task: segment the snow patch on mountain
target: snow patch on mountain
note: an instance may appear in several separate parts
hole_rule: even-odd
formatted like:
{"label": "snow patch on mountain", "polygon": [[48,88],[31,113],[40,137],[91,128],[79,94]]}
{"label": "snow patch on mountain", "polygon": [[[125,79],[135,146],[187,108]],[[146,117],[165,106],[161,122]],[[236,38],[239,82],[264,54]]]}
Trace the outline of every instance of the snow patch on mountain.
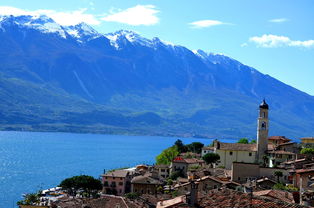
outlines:
{"label": "snow patch on mountain", "polygon": [[126,41],[134,45],[139,45],[152,48],[155,49],[159,46],[175,47],[175,45],[174,44],[160,39],[156,37],[152,39],[148,39],[141,36],[137,33],[132,31],[124,30],[120,30],[113,33],[111,33],[105,34],[105,37],[109,39],[112,46],[113,46],[117,49],[121,49],[127,43]]}
{"label": "snow patch on mountain", "polygon": [[58,24],[52,19],[44,15],[32,15],[34,16],[28,15],[15,16],[9,15],[11,16],[1,16],[0,26],[3,30],[3,25],[6,24],[15,24],[21,27],[38,30],[44,33],[56,33],[62,37],[62,38],[66,38],[66,34],[62,27]]}
{"label": "snow patch on mountain", "polygon": [[88,41],[99,37],[102,36],[102,35],[95,30],[90,26],[85,23],[81,23],[73,26],[64,26],[64,28],[68,34],[72,36],[74,38],[78,40],[79,42]]}

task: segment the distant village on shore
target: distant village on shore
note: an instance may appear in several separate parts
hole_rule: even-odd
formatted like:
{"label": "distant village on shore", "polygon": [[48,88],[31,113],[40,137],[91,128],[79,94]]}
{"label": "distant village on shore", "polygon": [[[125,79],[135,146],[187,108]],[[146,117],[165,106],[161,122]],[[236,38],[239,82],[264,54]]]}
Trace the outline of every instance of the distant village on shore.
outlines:
{"label": "distant village on shore", "polygon": [[59,186],[51,189],[43,190],[33,194],[26,194],[23,200],[17,203],[22,208],[133,208],[138,207],[153,208],[198,207],[202,208],[233,207],[268,207],[277,208],[314,207],[314,137],[300,138],[300,142],[295,142],[284,136],[269,136],[269,107],[264,99],[259,106],[257,121],[257,136],[255,141],[243,138],[236,143],[225,143],[215,140],[210,144],[205,145],[196,141],[190,144],[183,144],[182,140],[177,140],[174,145],[166,149],[156,157],[156,164],[152,165],[146,164],[140,164],[135,167],[130,167],[104,171],[99,179],[83,175],[65,179],[61,182]]}

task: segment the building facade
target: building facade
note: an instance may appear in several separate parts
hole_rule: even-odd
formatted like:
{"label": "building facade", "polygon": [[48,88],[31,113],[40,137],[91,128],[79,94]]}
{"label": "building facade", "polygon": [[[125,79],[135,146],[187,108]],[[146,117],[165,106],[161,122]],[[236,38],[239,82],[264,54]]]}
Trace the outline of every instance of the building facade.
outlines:
{"label": "building facade", "polygon": [[124,170],[118,170],[110,171],[102,175],[103,193],[108,194],[119,195],[123,195],[131,191],[131,181],[135,173],[135,171],[134,171],[126,169]]}

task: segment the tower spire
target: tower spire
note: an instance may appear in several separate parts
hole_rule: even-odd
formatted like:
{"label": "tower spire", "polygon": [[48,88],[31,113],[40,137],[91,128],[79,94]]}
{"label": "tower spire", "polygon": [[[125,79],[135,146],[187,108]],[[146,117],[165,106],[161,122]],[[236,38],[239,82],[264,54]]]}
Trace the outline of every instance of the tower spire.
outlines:
{"label": "tower spire", "polygon": [[269,122],[268,115],[269,107],[264,98],[262,102],[259,106],[259,114],[257,122],[257,161],[259,162],[263,162],[263,157],[266,153],[268,144],[267,145],[268,141]]}

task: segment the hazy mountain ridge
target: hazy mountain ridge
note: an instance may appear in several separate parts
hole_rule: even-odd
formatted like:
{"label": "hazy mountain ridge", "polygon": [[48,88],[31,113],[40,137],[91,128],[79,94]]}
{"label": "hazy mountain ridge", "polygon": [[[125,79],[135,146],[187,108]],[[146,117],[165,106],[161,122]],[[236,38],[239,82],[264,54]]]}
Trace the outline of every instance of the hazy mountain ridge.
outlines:
{"label": "hazy mountain ridge", "polygon": [[[11,120],[13,107],[21,118],[28,113],[35,116],[31,120],[39,126],[28,127],[32,130],[76,130],[79,125],[85,131],[93,131],[109,133],[124,133],[170,135],[198,135],[235,137],[240,136],[255,136],[257,105],[265,96],[271,106],[271,133],[296,137],[306,136],[314,133],[312,129],[314,112],[314,98],[250,67],[226,56],[199,51],[191,51],[184,47],[171,44],[156,38],[149,40],[133,32],[121,30],[114,33],[101,34],[84,23],[74,26],[66,27],[58,25],[51,19],[44,16],[35,17],[29,16],[16,17],[8,16],[0,18],[0,39],[2,43],[0,47],[0,83],[9,81],[10,85],[3,85],[2,92],[8,92],[22,82],[25,87],[29,86],[37,92],[28,96],[18,91],[11,98],[8,93],[3,93],[3,98],[8,104],[2,108],[10,121],[5,123],[5,128],[15,125],[18,116]],[[32,101],[34,96],[41,98],[27,105],[28,101]],[[18,124],[30,125],[27,120]],[[52,102],[45,99],[50,97],[55,96]],[[25,111],[25,106],[30,107]]]}

